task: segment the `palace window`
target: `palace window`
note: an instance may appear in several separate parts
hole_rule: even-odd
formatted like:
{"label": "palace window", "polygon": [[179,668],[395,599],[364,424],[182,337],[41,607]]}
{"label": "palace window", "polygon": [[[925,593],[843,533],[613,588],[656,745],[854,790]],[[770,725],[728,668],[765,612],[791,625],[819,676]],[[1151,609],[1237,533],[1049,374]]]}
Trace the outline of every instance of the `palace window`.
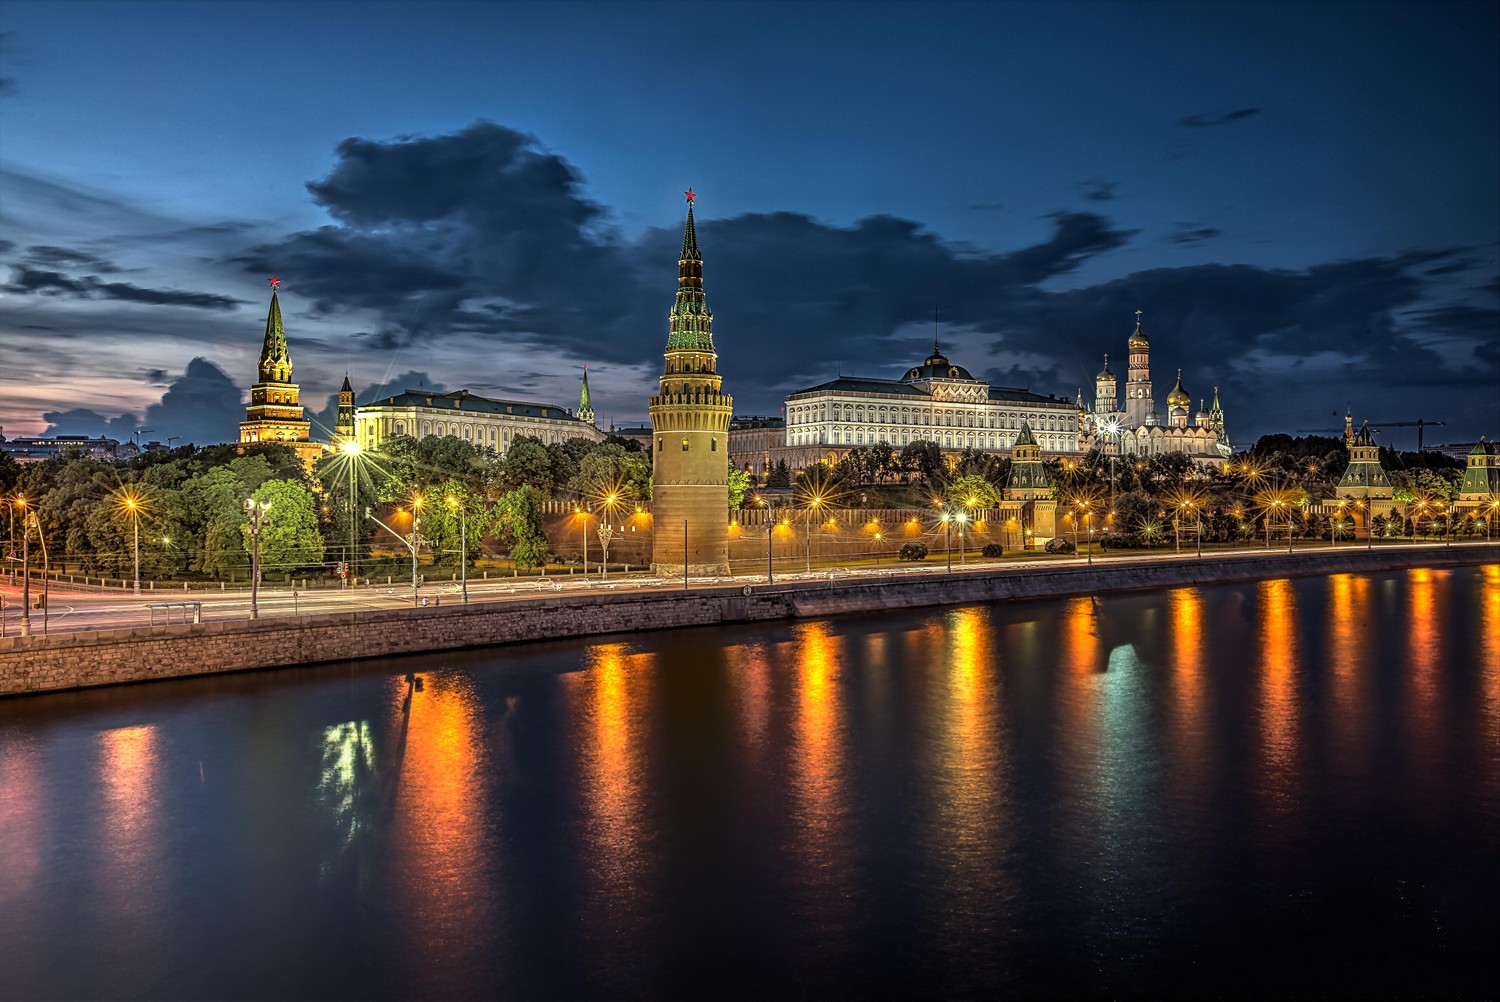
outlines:
{"label": "palace window", "polygon": [[711,452],[717,452],[717,441],[716,437],[711,437]]}
{"label": "palace window", "polygon": [[688,438],[684,437],[681,441],[681,447],[682,451],[689,451],[689,442]]}

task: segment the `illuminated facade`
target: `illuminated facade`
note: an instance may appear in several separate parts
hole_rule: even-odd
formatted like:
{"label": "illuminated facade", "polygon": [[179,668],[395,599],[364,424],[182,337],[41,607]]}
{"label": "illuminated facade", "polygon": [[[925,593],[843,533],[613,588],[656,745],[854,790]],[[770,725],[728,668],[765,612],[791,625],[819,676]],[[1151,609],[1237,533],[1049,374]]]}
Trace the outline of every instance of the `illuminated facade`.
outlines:
{"label": "illuminated facade", "polygon": [[277,293],[278,280],[273,278],[271,299],[258,369],[258,380],[251,388],[251,401],[246,411],[246,420],[240,424],[240,443],[274,443],[291,447],[305,463],[310,464],[323,453],[323,445],[310,441],[310,422],[304,419],[304,411],[299,402],[299,385],[292,381],[292,365]]}
{"label": "illuminated facade", "polygon": [[1461,483],[1456,506],[1461,509],[1478,509],[1487,515],[1494,514],[1500,499],[1500,454],[1494,445],[1481,438],[1468,453],[1465,473]]}
{"label": "illuminated facade", "polygon": [[934,442],[947,453],[969,448],[990,451],[1009,450],[1017,441],[1023,425],[1029,425],[1039,449],[1049,453],[1075,454],[1080,451],[1075,409],[1071,401],[1022,389],[993,386],[945,358],[935,341],[933,353],[920,365],[909,369],[899,380],[843,377],[793,393],[786,398],[786,443],[795,469],[823,460],[836,461],[853,446],[884,444],[898,449],[917,441]]}
{"label": "illuminated facade", "polygon": [[1116,377],[1110,370],[1108,354],[1104,358],[1104,368],[1096,377],[1094,406],[1089,407],[1079,391],[1077,418],[1080,445],[1085,450],[1098,448],[1109,454],[1146,456],[1182,452],[1197,462],[1222,466],[1232,454],[1216,386],[1211,406],[1205,407],[1202,401],[1196,415],[1189,414],[1192,400],[1182,384],[1180,368],[1175,386],[1166,398],[1167,410],[1164,418],[1155,409],[1149,366],[1150,346],[1137,310],[1136,327],[1128,342],[1129,361],[1123,408],[1118,401]]}
{"label": "illuminated facade", "polygon": [[602,441],[605,436],[596,427],[558,407],[543,403],[485,398],[463,390],[452,392],[408,389],[402,393],[355,409],[354,423],[356,438],[362,450],[379,448],[386,440],[397,437],[455,436],[476,446],[487,446],[504,454],[517,437],[528,436],[549,445],[575,438]]}
{"label": "illuminated facade", "polygon": [[347,373],[340,388],[335,428],[329,444],[335,449],[339,448],[343,443],[356,440],[356,416],[355,395]]}
{"label": "illuminated facade", "polygon": [[729,428],[733,399],[722,392],[722,380],[716,371],[716,352],[712,337],[712,314],[706,304],[692,205],[694,195],[689,191],[687,217],[679,263],[679,284],[670,317],[664,369],[658,394],[650,398],[649,409],[653,435],[653,570],[658,574],[728,575],[728,500]]}

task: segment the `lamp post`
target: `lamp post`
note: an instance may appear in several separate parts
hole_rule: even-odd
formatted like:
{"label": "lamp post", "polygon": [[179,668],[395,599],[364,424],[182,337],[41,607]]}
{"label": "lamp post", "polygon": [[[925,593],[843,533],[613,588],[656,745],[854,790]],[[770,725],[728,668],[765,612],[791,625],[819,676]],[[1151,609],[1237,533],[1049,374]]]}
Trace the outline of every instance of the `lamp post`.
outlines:
{"label": "lamp post", "polygon": [[32,512],[29,517],[31,527],[36,529],[44,560],[44,574],[42,600],[43,620],[43,632],[45,636],[48,631],[48,627],[50,583],[50,561],[45,541],[45,536],[41,531],[36,513]]}
{"label": "lamp post", "polygon": [[773,584],[773,540],[775,523],[773,510],[768,499],[764,495],[757,497],[757,503],[765,509],[765,516],[767,536],[767,585]]}
{"label": "lamp post", "polygon": [[350,439],[342,442],[341,449],[345,456],[349,474],[349,548],[347,564],[348,570],[346,581],[351,588],[357,580],[356,559],[356,474],[357,458],[360,452],[360,446],[356,440]]}
{"label": "lamp post", "polygon": [[244,501],[248,522],[248,530],[252,539],[252,557],[251,580],[252,589],[251,602],[251,619],[258,619],[258,586],[260,578],[259,551],[259,539],[267,517],[267,513],[272,503],[268,500],[258,500],[251,498]]}
{"label": "lamp post", "polygon": [[409,546],[412,562],[412,576],[413,602],[414,608],[419,606],[418,554],[421,539],[420,530],[421,526],[420,511],[425,499],[421,496],[417,496],[411,501],[412,513],[412,525]]}
{"label": "lamp post", "polygon": [[21,637],[31,636],[30,613],[29,541],[29,529],[30,521],[26,498],[22,495],[15,500],[15,507],[21,508],[23,527],[23,598],[21,628]]}
{"label": "lamp post", "polygon": [[945,527],[946,547],[946,571],[951,573],[951,528],[953,519],[951,512],[945,511],[940,518]]}
{"label": "lamp post", "polygon": [[124,503],[132,518],[134,534],[133,557],[134,574],[133,591],[134,595],[139,596],[140,592],[139,510],[140,506],[139,499],[133,495],[127,495],[124,499]]}
{"label": "lamp post", "polygon": [[609,544],[617,533],[615,527],[605,522],[601,522],[596,531],[600,541],[602,550],[601,575],[601,581],[607,580],[608,554]]}
{"label": "lamp post", "polygon": [[960,512],[956,514],[955,518],[959,525],[960,539],[960,554],[961,564],[966,563],[965,529],[968,519],[968,514],[964,512]]}
{"label": "lamp post", "polygon": [[461,593],[463,605],[468,603],[467,580],[466,506],[460,503],[459,499],[450,494],[446,499],[448,506],[457,510],[460,515],[461,527],[460,565],[461,569]]}

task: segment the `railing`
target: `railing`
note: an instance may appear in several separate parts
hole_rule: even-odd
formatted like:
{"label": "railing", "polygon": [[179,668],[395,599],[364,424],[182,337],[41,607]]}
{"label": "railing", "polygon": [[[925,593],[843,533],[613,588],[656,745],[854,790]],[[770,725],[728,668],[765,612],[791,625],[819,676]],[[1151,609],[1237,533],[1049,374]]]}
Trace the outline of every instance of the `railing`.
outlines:
{"label": "railing", "polygon": [[188,623],[188,609],[192,610],[192,623],[198,624],[202,623],[201,601],[186,601],[184,602],[156,603],[147,604],[151,615],[150,626],[158,625],[157,621],[158,609],[163,615],[164,621],[163,625],[172,625],[172,610],[177,609],[182,610],[182,624]]}

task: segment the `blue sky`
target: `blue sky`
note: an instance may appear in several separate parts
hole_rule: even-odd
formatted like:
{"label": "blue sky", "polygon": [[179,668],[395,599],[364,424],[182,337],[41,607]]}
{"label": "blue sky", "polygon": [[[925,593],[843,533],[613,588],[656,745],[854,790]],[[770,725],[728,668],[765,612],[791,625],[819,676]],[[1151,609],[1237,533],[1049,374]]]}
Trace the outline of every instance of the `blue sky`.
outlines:
{"label": "blue sky", "polygon": [[322,412],[347,369],[364,397],[414,382],[571,404],[584,361],[602,420],[642,420],[665,340],[685,187],[694,187],[722,371],[742,413],[775,413],[784,394],[837,373],[894,376],[926,353],[936,306],[948,355],[998,382],[1071,396],[1109,352],[1121,363],[1135,308],[1144,310],[1161,397],[1179,368],[1195,397],[1219,387],[1236,445],[1266,432],[1336,425],[1334,411],[1381,420],[1448,419],[1444,439],[1500,434],[1500,10],[1495,4],[911,4],[66,3],[7,0],[0,14],[0,336],[6,345],[0,415],[6,434],[151,430],[205,442],[230,437],[255,366],[271,273],[278,274],[297,376],[311,409]]}

